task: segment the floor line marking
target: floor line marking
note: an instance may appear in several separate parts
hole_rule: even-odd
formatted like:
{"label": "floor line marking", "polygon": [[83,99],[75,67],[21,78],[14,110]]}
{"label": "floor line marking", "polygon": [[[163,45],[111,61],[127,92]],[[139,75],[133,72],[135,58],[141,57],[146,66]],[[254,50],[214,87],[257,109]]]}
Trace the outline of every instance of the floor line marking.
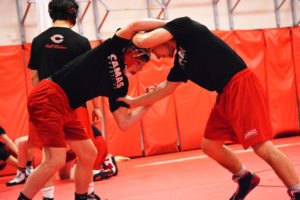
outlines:
{"label": "floor line marking", "polygon": [[[154,166],[157,165],[167,164],[181,162],[189,160],[193,160],[198,159],[208,158],[208,156],[206,155],[201,155],[199,156],[194,156],[183,158],[171,160],[155,162],[143,164],[141,164],[133,166],[134,167]],[[293,144],[289,144],[275,145],[276,148],[281,148],[285,147],[296,146],[300,145],[300,143],[291,143]],[[254,150],[252,149],[249,149],[245,150],[241,150],[233,151],[238,154],[243,153],[251,152]]]}

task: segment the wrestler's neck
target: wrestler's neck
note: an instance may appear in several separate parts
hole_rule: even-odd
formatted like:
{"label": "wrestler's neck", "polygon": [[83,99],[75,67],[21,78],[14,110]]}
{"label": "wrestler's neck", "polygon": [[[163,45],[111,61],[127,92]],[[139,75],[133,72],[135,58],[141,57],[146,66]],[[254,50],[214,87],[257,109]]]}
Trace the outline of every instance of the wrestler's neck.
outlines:
{"label": "wrestler's neck", "polygon": [[54,21],[52,26],[55,27],[60,27],[71,28],[72,26],[72,25],[69,21],[65,20],[56,20]]}

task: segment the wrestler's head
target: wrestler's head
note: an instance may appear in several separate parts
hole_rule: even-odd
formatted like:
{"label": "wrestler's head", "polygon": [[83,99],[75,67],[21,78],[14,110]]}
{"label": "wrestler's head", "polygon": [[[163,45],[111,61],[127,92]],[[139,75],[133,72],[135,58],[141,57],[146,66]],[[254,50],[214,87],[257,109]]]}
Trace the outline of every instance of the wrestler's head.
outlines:
{"label": "wrestler's head", "polygon": [[51,18],[54,23],[57,20],[66,20],[70,22],[73,26],[76,24],[76,20],[78,11],[78,7],[79,7],[75,0],[52,0],[48,5],[48,10]]}
{"label": "wrestler's head", "polygon": [[164,43],[153,47],[148,49],[150,50],[149,51],[155,55],[157,59],[164,58],[173,57],[174,53],[176,49],[176,42],[174,40],[170,40],[170,41]]}
{"label": "wrestler's head", "polygon": [[123,53],[123,59],[125,66],[124,72],[127,77],[130,77],[136,74],[137,72],[142,70],[144,65],[150,60],[150,54],[148,50],[147,49],[139,48],[133,45],[131,45],[125,49]]}

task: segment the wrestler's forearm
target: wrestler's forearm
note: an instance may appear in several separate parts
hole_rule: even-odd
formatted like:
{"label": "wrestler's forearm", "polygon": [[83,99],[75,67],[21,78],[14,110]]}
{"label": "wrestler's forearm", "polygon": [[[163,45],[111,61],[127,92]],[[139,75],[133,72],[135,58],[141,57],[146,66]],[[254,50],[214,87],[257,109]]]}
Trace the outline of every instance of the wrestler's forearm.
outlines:
{"label": "wrestler's forearm", "polygon": [[146,19],[142,19],[134,22],[131,24],[132,28],[132,30],[136,32],[141,31],[148,31],[163,27],[167,22],[167,21],[157,19],[147,18]]}
{"label": "wrestler's forearm", "polygon": [[180,83],[171,83],[167,81],[163,81],[165,82],[160,83],[154,90],[150,92],[140,96],[134,98],[130,104],[132,107],[136,107],[146,105],[150,105],[154,103],[159,100],[160,100],[169,95],[173,92]]}

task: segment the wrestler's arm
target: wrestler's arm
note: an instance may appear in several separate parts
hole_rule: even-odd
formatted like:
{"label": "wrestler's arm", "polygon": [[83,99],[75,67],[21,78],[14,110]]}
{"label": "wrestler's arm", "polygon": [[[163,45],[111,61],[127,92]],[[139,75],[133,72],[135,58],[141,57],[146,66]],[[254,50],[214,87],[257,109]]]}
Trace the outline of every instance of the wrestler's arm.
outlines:
{"label": "wrestler's arm", "polygon": [[129,109],[125,107],[119,107],[115,112],[114,110],[113,115],[117,123],[121,130],[123,130],[123,131],[127,129],[134,124],[140,120],[145,113],[150,107],[151,106],[141,106],[143,107],[139,107],[134,110],[129,112]]}
{"label": "wrestler's arm", "polygon": [[92,121],[94,124],[99,123],[101,118],[102,118],[102,115],[100,107],[100,97],[94,97],[96,98],[92,99],[93,108],[92,113]]}
{"label": "wrestler's arm", "polygon": [[13,141],[6,135],[8,134],[1,134],[0,137],[4,142],[7,147],[16,154],[18,153],[18,151],[17,147]]}
{"label": "wrestler's arm", "polygon": [[157,101],[162,99],[172,93],[181,83],[182,82],[171,82],[166,80],[158,85],[157,87],[150,92],[137,97],[128,97],[130,96],[123,97],[118,99],[118,101],[122,101],[128,104],[132,107],[144,106],[145,105],[150,105]]}
{"label": "wrestler's arm", "polygon": [[35,86],[39,83],[40,79],[39,81],[38,70],[31,69],[31,77],[32,85]]}
{"label": "wrestler's arm", "polygon": [[156,29],[164,26],[167,22],[167,21],[157,19],[153,19],[147,18],[148,19],[143,19],[135,21],[129,24],[125,27],[119,30],[116,34],[119,37],[126,39],[131,40],[136,33],[140,31],[147,31]]}
{"label": "wrestler's arm", "polygon": [[133,36],[132,40],[134,44],[138,47],[143,48],[151,48],[158,45],[162,44],[172,39],[173,39],[173,35],[165,29],[163,28],[159,28],[149,32],[139,32]]}

